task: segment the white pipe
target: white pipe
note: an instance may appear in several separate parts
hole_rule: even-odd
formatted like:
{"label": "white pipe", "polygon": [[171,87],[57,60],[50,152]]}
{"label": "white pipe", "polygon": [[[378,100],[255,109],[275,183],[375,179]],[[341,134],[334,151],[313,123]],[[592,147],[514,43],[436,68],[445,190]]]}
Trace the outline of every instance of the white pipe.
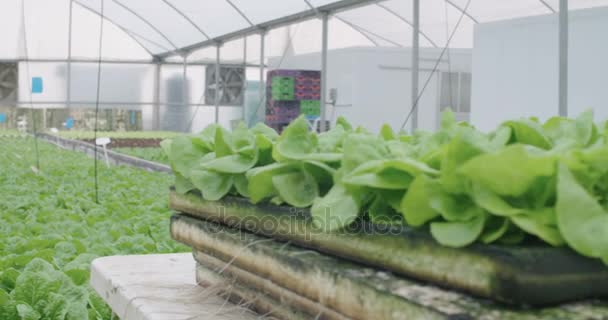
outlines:
{"label": "white pipe", "polygon": [[326,114],[327,92],[327,62],[328,40],[328,25],[329,13],[323,13],[322,20],[322,52],[321,79],[320,112],[320,117],[321,123],[319,127],[319,132],[324,132],[326,128]]}
{"label": "white pipe", "polygon": [[560,0],[558,27],[559,31],[559,46],[558,50],[559,60],[559,81],[558,88],[559,116],[568,117],[568,0]]}
{"label": "white pipe", "polygon": [[412,111],[412,124],[411,131],[412,133],[417,129],[418,125],[419,82],[419,12],[419,0],[414,0],[413,3],[412,42],[412,60],[411,83],[411,105],[413,109]]}
{"label": "white pipe", "polygon": [[262,32],[260,35],[261,39],[260,54],[260,63],[259,86],[259,107],[257,111],[256,109],[257,115],[256,114],[258,121],[260,118],[264,119],[265,117],[266,106],[265,105],[265,84],[264,80],[265,66],[265,40],[266,32]]}
{"label": "white pipe", "polygon": [[221,98],[219,94],[220,90],[219,85],[221,73],[220,61],[221,49],[220,44],[219,43],[216,48],[216,53],[215,74],[215,124],[219,124],[219,110],[220,98]]}

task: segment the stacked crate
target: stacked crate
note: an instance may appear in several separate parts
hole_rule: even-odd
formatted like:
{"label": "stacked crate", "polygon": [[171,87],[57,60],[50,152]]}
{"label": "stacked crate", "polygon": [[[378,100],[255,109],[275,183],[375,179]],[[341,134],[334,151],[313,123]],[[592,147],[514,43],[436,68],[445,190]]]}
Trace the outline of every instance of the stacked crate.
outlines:
{"label": "stacked crate", "polygon": [[268,72],[267,76],[266,105],[266,124],[280,132],[287,125],[301,114],[304,114],[310,120],[317,119],[320,115],[320,104],[321,86],[320,71],[300,70],[273,70]]}

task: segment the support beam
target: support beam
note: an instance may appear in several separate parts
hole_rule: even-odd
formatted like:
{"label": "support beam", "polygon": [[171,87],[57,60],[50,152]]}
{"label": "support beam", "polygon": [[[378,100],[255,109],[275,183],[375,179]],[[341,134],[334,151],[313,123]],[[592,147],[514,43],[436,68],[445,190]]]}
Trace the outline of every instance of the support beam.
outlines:
{"label": "support beam", "polygon": [[[0,59],[0,63],[38,62],[49,63],[65,63],[66,59],[46,59],[42,58],[14,59]],[[101,63],[110,64],[121,64],[154,65],[158,60],[123,60],[105,59],[101,59]],[[95,64],[99,63],[100,59],[84,59],[72,58],[71,63]],[[216,65],[214,62],[196,61],[191,61],[187,64],[191,66],[195,65],[200,66]],[[175,65],[182,66],[184,62],[168,61],[162,61],[162,65]],[[242,66],[242,63],[226,63],[225,61],[224,65],[238,66]],[[247,67],[259,67],[259,64],[247,64]]]}
{"label": "support beam", "polygon": [[206,40],[187,46],[177,49],[179,50],[169,51],[158,54],[162,59],[176,54],[180,51],[190,52],[194,50],[215,45],[218,42],[223,43],[249,35],[256,34],[263,30],[275,29],[280,27],[316,17],[318,12],[326,12],[332,14],[377,2],[378,0],[339,0],[331,3],[290,15],[241,29],[212,39]]}
{"label": "support beam", "polygon": [[259,99],[258,107],[256,111],[256,120],[263,119],[265,122],[266,107],[264,74],[265,72],[265,42],[266,32],[262,32],[260,35],[261,42],[260,47],[260,67],[259,72],[260,70],[259,77]]}
{"label": "support beam", "polygon": [[558,27],[559,31],[559,47],[558,51],[559,61],[559,85],[558,90],[559,112],[559,116],[568,117],[568,0],[560,0]]}
{"label": "support beam", "polygon": [[329,14],[326,12],[324,12],[322,18],[322,50],[321,55],[322,61],[321,70],[321,79],[320,112],[320,126],[319,131],[324,132],[326,128],[326,120],[327,92],[327,62],[328,40],[328,26]]}
{"label": "support beam", "polygon": [[412,121],[411,130],[412,134],[417,128],[418,124],[419,79],[419,33],[420,35],[419,26],[419,12],[420,14],[419,0],[413,0],[413,9],[412,16],[413,14],[412,29],[412,60],[411,83],[411,103]]}
{"label": "support beam", "polygon": [[246,101],[247,83],[247,37],[243,37],[243,62],[244,78],[242,92],[243,101],[242,110],[242,121],[246,123],[245,124],[249,125],[247,122],[247,116],[245,110],[246,110],[245,105]]}
{"label": "support beam", "polygon": [[[190,103],[188,95],[188,87],[187,66],[187,62],[188,56],[184,54],[183,59],[183,72],[182,93],[182,98],[183,108],[187,108],[189,103]],[[190,129],[192,125],[190,123]],[[188,111],[187,110],[189,116],[189,109]]]}
{"label": "support beam", "polygon": [[154,85],[154,93],[153,116],[153,129],[158,131],[161,129],[160,122],[160,82],[161,64],[157,62],[155,66]]}
{"label": "support beam", "polygon": [[220,89],[219,84],[220,86],[221,67],[220,63],[221,51],[221,47],[219,43],[216,48],[216,52],[215,75],[215,124],[219,124],[219,106],[221,97],[220,94]]}
{"label": "support beam", "polygon": [[69,109],[71,106],[71,70],[72,48],[72,39],[73,31],[72,33],[73,11],[73,2],[74,1],[70,0],[69,8],[68,33],[68,45],[67,64],[66,87],[66,97],[67,103],[66,107]]}

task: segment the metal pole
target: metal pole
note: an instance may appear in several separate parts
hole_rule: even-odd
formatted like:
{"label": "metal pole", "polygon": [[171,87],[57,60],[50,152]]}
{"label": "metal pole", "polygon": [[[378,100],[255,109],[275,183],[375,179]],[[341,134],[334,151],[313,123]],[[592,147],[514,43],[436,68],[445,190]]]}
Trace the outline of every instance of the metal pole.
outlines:
{"label": "metal pole", "polygon": [[559,59],[559,88],[558,92],[559,110],[559,116],[568,117],[568,0],[560,0],[559,5],[559,18],[558,22],[559,36],[559,49],[558,53]]}
{"label": "metal pole", "polygon": [[247,37],[243,37],[243,64],[244,78],[242,92],[243,101],[242,110],[242,118],[246,125],[250,126],[249,125],[247,117],[245,110],[245,103],[247,87]]}
{"label": "metal pole", "polygon": [[47,108],[43,108],[42,111],[43,118],[42,125],[42,129],[45,130],[47,126]]}
{"label": "metal pole", "polygon": [[[182,94],[182,101],[183,105],[181,105],[185,108],[190,108],[189,105],[190,102],[188,98],[188,88],[187,67],[187,60],[188,56],[185,54],[183,57],[183,73]],[[189,114],[189,110],[185,112],[187,112],[187,114]]]}
{"label": "metal pole", "polygon": [[266,33],[265,31],[260,34],[261,39],[260,54],[260,63],[259,86],[259,106],[262,108],[258,108],[257,113],[257,121],[261,118],[264,119],[266,110],[265,101],[265,85],[264,81],[265,65],[265,37]]}
{"label": "metal pole", "polygon": [[326,128],[326,117],[327,83],[327,61],[328,39],[328,24],[329,14],[325,12],[322,17],[322,48],[321,57],[322,61],[321,70],[321,78],[320,111],[320,126],[319,131],[324,132]]}
{"label": "metal pole", "polygon": [[154,93],[153,116],[153,126],[154,130],[160,130],[160,81],[161,65],[158,61],[155,66],[154,87]]}
{"label": "metal pole", "polygon": [[220,90],[219,86],[221,73],[220,62],[220,58],[221,52],[220,54],[221,49],[220,45],[218,42],[216,49],[216,53],[215,74],[215,123],[218,124],[219,122],[219,114],[220,94]]}
{"label": "metal pole", "polygon": [[411,130],[412,134],[418,127],[418,123],[419,81],[419,12],[419,0],[413,0],[413,4],[412,41],[412,60],[411,83],[411,105],[414,110],[412,110],[412,125]]}
{"label": "metal pole", "polygon": [[68,29],[69,27],[68,36],[68,49],[67,64],[66,87],[66,98],[67,102],[66,107],[69,109],[71,106],[71,74],[72,42],[72,24],[73,2],[74,1],[70,0],[69,11],[69,16]]}

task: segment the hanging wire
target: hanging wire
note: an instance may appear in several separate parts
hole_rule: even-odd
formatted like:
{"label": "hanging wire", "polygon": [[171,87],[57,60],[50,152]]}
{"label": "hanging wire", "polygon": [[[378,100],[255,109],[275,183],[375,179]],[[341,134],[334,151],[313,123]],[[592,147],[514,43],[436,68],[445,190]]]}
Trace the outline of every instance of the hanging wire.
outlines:
{"label": "hanging wire", "polygon": [[98,158],[97,160],[98,152],[97,140],[98,122],[100,91],[101,72],[102,56],[102,52],[104,24],[104,8],[105,0],[101,0],[100,19],[100,31],[99,35],[98,58],[97,83],[96,92],[95,114],[94,129],[94,166],[95,198],[95,202],[99,204],[99,196],[98,173]]}
{"label": "hanging wire", "polygon": [[28,90],[30,112],[30,116],[32,120],[32,125],[34,140],[34,145],[36,160],[36,170],[40,171],[40,164],[37,131],[36,119],[33,104],[32,91],[32,87],[30,75],[29,57],[28,53],[27,36],[27,29],[25,7],[25,0],[22,0],[21,5],[22,22],[24,43],[26,76],[27,76]]}
{"label": "hanging wire", "polygon": [[431,72],[416,99],[411,109],[403,123],[400,129],[401,131],[406,126],[412,115],[416,110],[418,106],[421,97],[424,93],[433,76],[437,70],[439,65],[453,38],[457,31],[459,26],[467,12],[469,6],[472,0],[468,0],[465,7],[464,7],[460,16],[451,34],[446,43],[446,45],[443,49],[434,66]]}

